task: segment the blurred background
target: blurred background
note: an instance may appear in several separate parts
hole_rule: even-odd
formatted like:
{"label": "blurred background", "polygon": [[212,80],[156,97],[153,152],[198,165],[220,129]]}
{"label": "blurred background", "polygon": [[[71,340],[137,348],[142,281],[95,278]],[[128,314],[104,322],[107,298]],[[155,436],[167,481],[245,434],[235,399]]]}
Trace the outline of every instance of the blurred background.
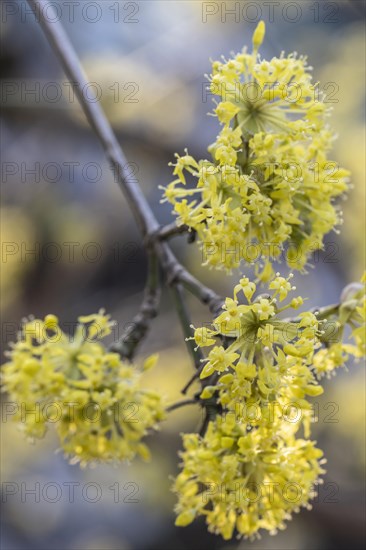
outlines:
{"label": "blurred background", "polygon": [[[305,307],[335,302],[346,283],[359,279],[365,266],[365,229],[364,4],[362,0],[327,2],[229,2],[165,1],[121,2],[110,0],[72,2],[52,1],[82,61],[92,85],[90,91],[102,103],[129,160],[130,167],[162,224],[171,221],[170,205],[160,203],[161,191],[157,188],[171,180],[170,160],[187,146],[195,157],[202,158],[219,130],[215,118],[205,116],[212,108],[212,99],[205,91],[205,74],[210,72],[210,58],[216,59],[249,44],[256,24],[262,17],[268,26],[262,57],[278,55],[282,49],[307,54],[315,76],[335,107],[332,123],[338,135],[332,158],[352,171],[353,187],[344,206],[344,225],[341,235],[328,235],[325,250],[314,257],[313,267],[307,277],[295,276],[300,295],[311,296]],[[138,309],[146,274],[146,258],[131,213],[105,161],[103,152],[82,114],[70,86],[25,1],[2,2],[2,61],[0,78],[3,98],[1,138],[3,164],[1,220],[2,246],[1,281],[2,345],[15,339],[23,316],[55,313],[63,324],[74,323],[78,316],[105,308],[117,322],[115,339]],[[2,423],[2,549],[7,550],[85,550],[246,549],[324,549],[363,548],[365,441],[365,379],[362,364],[353,364],[326,383],[325,396],[317,402],[319,420],[314,426],[314,435],[328,460],[327,473],[311,511],[301,511],[277,537],[263,536],[261,540],[223,543],[220,538],[209,535],[200,521],[185,529],[175,529],[170,477],[177,472],[180,432],[196,431],[201,415],[190,407],[173,412],[158,436],[152,439],[153,462],[81,470],[54,452],[58,444],[51,429],[44,440],[30,446],[4,415]],[[168,291],[163,296],[161,312],[139,353],[139,359],[158,351],[161,359],[148,381],[173,403],[193,372]],[[178,237],[173,244],[176,254],[191,270],[222,294],[231,293],[233,278],[200,267],[200,253],[195,245],[187,246],[185,237]],[[209,314],[194,300],[189,300],[195,325],[209,320]]]}

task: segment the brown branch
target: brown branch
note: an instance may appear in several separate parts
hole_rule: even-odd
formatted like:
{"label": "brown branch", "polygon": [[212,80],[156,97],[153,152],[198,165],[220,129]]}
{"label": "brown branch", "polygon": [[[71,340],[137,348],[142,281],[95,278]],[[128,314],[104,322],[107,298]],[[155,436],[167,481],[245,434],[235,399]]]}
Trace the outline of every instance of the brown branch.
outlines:
{"label": "brown branch", "polygon": [[153,247],[170,284],[180,282],[201,301],[209,306],[212,311],[216,309],[221,299],[213,290],[207,287],[190,274],[178,261],[166,242],[161,242],[159,235],[160,226],[138,184],[131,173],[124,153],[99,103],[87,97],[83,91],[89,89],[89,83],[74,49],[61,23],[56,16],[49,16],[54,7],[45,0],[27,0],[51,45],[59,59],[69,80],[73,85],[80,104],[91,126],[101,143],[119,184],[127,200],[139,227],[145,242],[153,241]]}
{"label": "brown branch", "polygon": [[113,343],[110,347],[111,351],[119,353],[123,359],[132,360],[138,346],[146,335],[150,327],[152,320],[157,316],[160,302],[160,296],[159,265],[156,256],[153,252],[149,252],[149,258],[148,277],[144,292],[144,297],[139,311],[122,335],[118,342]]}
{"label": "brown branch", "polygon": [[190,231],[190,227],[184,224],[178,226],[175,221],[171,223],[161,227],[157,235],[160,240],[166,240],[171,238],[172,237],[186,233]]}
{"label": "brown branch", "polygon": [[87,119],[100,140],[118,182],[125,196],[143,235],[155,231],[159,225],[146,199],[139,189],[128,165],[127,160],[105,115],[98,101],[92,100],[86,96],[85,91],[89,89],[89,82],[85,74],[75,51],[61,23],[56,16],[52,17],[53,6],[45,0],[28,0],[29,4],[62,65],[66,75],[74,87],[76,95]]}
{"label": "brown branch", "polygon": [[179,408],[189,405],[197,404],[200,402],[196,399],[187,399],[175,403],[167,407],[165,411],[170,412]]}

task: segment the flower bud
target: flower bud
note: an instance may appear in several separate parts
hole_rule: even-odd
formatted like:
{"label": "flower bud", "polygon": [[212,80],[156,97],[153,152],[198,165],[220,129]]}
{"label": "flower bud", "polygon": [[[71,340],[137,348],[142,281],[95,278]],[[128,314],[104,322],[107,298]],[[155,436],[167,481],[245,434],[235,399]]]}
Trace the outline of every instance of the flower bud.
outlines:
{"label": "flower bud", "polygon": [[263,41],[265,34],[265,25],[264,21],[260,21],[257,26],[254,32],[252,41],[253,45],[253,51],[257,51],[258,49],[261,45]]}

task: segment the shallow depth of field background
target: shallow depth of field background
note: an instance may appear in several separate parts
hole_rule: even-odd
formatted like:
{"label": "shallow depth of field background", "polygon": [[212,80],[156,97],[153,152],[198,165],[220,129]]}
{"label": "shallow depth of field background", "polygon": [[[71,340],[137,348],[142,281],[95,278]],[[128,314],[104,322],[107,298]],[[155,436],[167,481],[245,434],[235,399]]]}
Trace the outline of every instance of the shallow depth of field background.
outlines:
{"label": "shallow depth of field background", "polygon": [[[360,278],[364,263],[365,201],[364,146],[364,61],[363,1],[276,2],[271,23],[268,2],[226,2],[226,7],[240,9],[236,16],[225,14],[225,3],[182,1],[121,2],[105,0],[75,2],[73,22],[68,2],[57,0],[58,11],[130,162],[130,167],[162,223],[171,221],[170,206],[160,204],[161,192],[158,188],[171,180],[170,160],[187,146],[194,157],[202,157],[218,131],[216,119],[205,115],[212,107],[212,98],[206,95],[204,74],[210,72],[210,61],[248,44],[261,12],[268,26],[262,57],[278,55],[282,49],[307,54],[321,88],[327,91],[334,108],[333,125],[339,135],[332,157],[353,172],[353,188],[344,206],[344,224],[341,235],[329,234],[324,252],[316,256],[308,277],[296,276],[296,285],[302,295],[309,296],[308,307],[335,302],[346,283]],[[39,317],[54,312],[65,326],[82,314],[94,312],[103,306],[118,322],[115,338],[136,312],[140,302],[146,271],[145,255],[131,213],[107,165],[99,143],[86,123],[58,62],[24,1],[5,2],[2,8],[2,47],[4,58],[0,76],[4,97],[2,125],[3,175],[1,218],[2,241],[1,289],[2,344],[15,339],[21,318],[31,313]],[[153,462],[82,470],[68,464],[59,452],[52,428],[44,440],[30,446],[4,414],[2,424],[2,487],[3,491],[2,546],[6,550],[93,550],[212,549],[229,548],[326,550],[363,547],[365,441],[363,364],[355,364],[325,383],[326,393],[317,403],[319,420],[314,426],[314,435],[328,460],[325,482],[311,512],[302,510],[276,538],[264,535],[260,541],[223,543],[221,539],[208,534],[200,521],[185,529],[175,529],[170,476],[176,474],[181,431],[195,431],[201,418],[191,407],[172,413],[159,435],[151,440]],[[161,353],[158,367],[149,376],[149,382],[174,401],[192,370],[169,296],[165,292],[160,315],[138,355],[140,360],[153,351]],[[173,248],[190,269],[224,295],[231,292],[233,278],[201,268],[198,248],[178,236]],[[209,314],[194,300],[190,301],[196,325],[209,320]],[[15,495],[7,495],[11,482]]]}

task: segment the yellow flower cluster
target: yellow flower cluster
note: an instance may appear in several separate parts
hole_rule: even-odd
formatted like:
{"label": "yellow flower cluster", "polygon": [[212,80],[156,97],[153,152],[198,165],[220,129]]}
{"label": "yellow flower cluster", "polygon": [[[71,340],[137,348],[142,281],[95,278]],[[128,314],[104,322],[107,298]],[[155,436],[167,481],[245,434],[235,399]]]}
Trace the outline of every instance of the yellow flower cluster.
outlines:
{"label": "yellow flower cluster", "polygon": [[[14,417],[28,436],[42,438],[50,424],[55,424],[62,449],[73,463],[79,462],[84,466],[87,462],[130,460],[137,454],[145,459],[149,459],[149,450],[141,440],[151,428],[155,428],[165,415],[161,397],[157,393],[141,387],[141,374],[131,365],[123,363],[118,354],[108,352],[99,340],[110,332],[112,323],[102,310],[97,314],[79,317],[75,334],[71,337],[62,331],[55,315],[47,315],[44,320],[34,319],[24,323],[20,337],[8,354],[10,359],[3,367],[2,375],[3,389],[17,406],[17,413]],[[144,368],[152,367],[157,358],[153,355],[145,363]]]}
{"label": "yellow flower cluster", "polygon": [[[351,355],[357,360],[366,355],[366,295],[365,291],[366,277],[366,272],[359,283],[352,283],[343,291],[344,296],[335,321],[331,319],[323,325],[324,327],[325,340],[331,340],[325,349],[321,349],[313,356],[313,367],[318,377],[325,375],[329,377],[339,367],[345,364]],[[351,334],[352,344],[344,343],[340,341],[345,324],[349,325],[351,329]]]}
{"label": "yellow flower cluster", "polygon": [[[291,275],[286,279],[278,273],[268,284],[269,293],[255,296],[256,284],[245,277],[235,286],[233,298],[227,298],[223,307],[223,312],[216,317],[211,328],[203,327],[195,329],[194,336],[197,346],[210,348],[200,374],[203,383],[201,399],[217,411],[202,439],[196,435],[188,435],[184,437],[183,469],[173,486],[178,495],[177,525],[185,525],[200,515],[205,515],[209,530],[231,539],[235,527],[239,534],[251,537],[263,528],[273,532],[284,527],[284,521],[302,506],[307,506],[313,494],[313,486],[322,470],[318,459],[322,454],[308,438],[314,413],[310,398],[324,393],[318,379],[342,365],[350,354],[360,358],[365,335],[365,316],[361,306],[365,300],[365,285],[358,285],[342,303],[327,313],[327,318],[321,313],[304,312],[291,319],[282,318],[281,313],[291,308],[296,309],[304,303],[300,296],[287,300],[288,294],[296,289],[291,284]],[[353,328],[352,337],[356,345],[343,344],[341,340],[346,322]],[[296,433],[303,428],[303,439],[296,438]],[[238,303],[242,294],[247,304]]]}
{"label": "yellow flower cluster", "polygon": [[179,495],[176,525],[185,526],[192,522],[197,516],[204,515],[210,532],[222,535],[224,539],[231,539],[236,528],[239,536],[255,537],[260,529],[268,530],[271,534],[275,534],[277,530],[285,528],[285,521],[302,506],[309,507],[308,501],[314,493],[314,485],[323,471],[321,463],[322,452],[314,446],[313,442],[302,439],[295,439],[290,423],[280,431],[275,432],[262,426],[255,430],[248,431],[244,425],[235,421],[235,417],[228,415],[210,423],[207,431],[203,438],[195,434],[184,435],[183,468],[175,480],[174,489]]}
{"label": "yellow flower cluster", "polygon": [[326,123],[329,112],[325,97],[312,82],[311,70],[305,58],[293,54],[265,61],[258,56],[258,49],[264,36],[264,23],[260,22],[254,34],[252,54],[245,49],[231,59],[213,62],[210,82],[211,92],[221,97],[214,112],[223,126],[215,142],[208,149],[213,159],[197,161],[187,153],[177,157],[173,172],[176,177],[165,190],[165,197],[173,206],[179,224],[186,224],[197,233],[201,244],[204,264],[229,270],[238,266],[242,260],[254,261],[260,258],[268,262],[281,255],[285,242],[289,246],[285,256],[289,267],[302,269],[312,251],[322,247],[323,236],[341,222],[340,213],[333,204],[333,199],[346,191],[349,173],[326,158],[334,137]]}

